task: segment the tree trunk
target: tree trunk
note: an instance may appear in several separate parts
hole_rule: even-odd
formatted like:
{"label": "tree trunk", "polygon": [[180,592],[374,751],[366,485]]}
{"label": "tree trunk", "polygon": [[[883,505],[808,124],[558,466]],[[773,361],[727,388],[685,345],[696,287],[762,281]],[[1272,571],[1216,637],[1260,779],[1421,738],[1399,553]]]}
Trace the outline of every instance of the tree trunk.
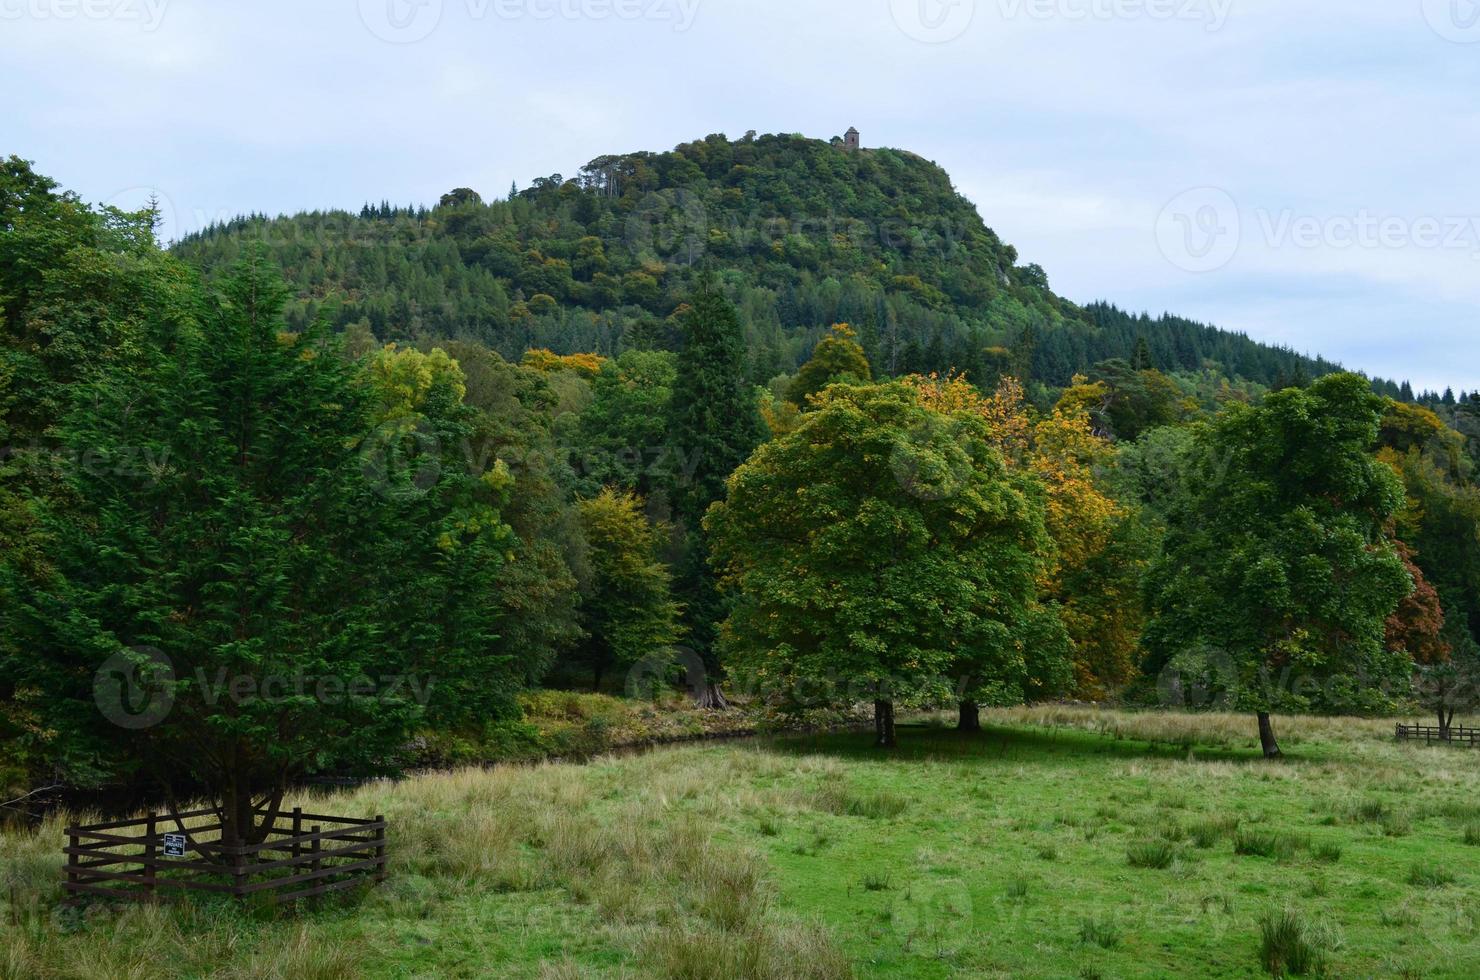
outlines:
{"label": "tree trunk", "polygon": [[958,730],[965,732],[977,732],[981,731],[980,714],[980,709],[977,703],[969,701],[961,701],[959,708]]}
{"label": "tree trunk", "polygon": [[1265,758],[1269,759],[1278,758],[1282,754],[1276,740],[1269,712],[1258,712],[1258,721],[1261,745]]}
{"label": "tree trunk", "polygon": [[717,682],[710,682],[705,685],[703,693],[696,700],[696,706],[703,709],[712,710],[728,710],[731,706],[721,690]]}
{"label": "tree trunk", "polygon": [[894,716],[894,707],[892,701],[875,700],[876,747],[883,748],[893,748],[897,745]]}

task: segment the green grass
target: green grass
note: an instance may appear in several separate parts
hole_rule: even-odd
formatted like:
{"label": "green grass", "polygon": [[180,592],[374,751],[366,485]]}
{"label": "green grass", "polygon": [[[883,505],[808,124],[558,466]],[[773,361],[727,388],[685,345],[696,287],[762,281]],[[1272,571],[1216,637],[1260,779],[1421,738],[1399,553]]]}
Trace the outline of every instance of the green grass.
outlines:
{"label": "green grass", "polygon": [[[1285,760],[1262,761],[1252,718],[1164,716],[1053,708],[983,712],[987,730],[976,736],[924,725],[902,727],[898,752],[878,753],[865,734],[677,747],[590,763],[459,771],[376,785],[313,803],[320,812],[387,815],[392,825],[392,878],[375,892],[297,910],[237,909],[214,902],[160,909],[93,906],[78,914],[56,908],[61,819],[32,834],[0,834],[0,977],[512,977],[833,978],[1266,976],[1276,969],[1286,975],[1468,977],[1480,975],[1480,926],[1472,913],[1474,847],[1464,842],[1480,780],[1472,755],[1441,747],[1397,745],[1386,722],[1277,719]],[[1139,848],[1157,851],[1151,868],[1129,866]],[[1386,833],[1395,814],[1408,820],[1408,833]]]}

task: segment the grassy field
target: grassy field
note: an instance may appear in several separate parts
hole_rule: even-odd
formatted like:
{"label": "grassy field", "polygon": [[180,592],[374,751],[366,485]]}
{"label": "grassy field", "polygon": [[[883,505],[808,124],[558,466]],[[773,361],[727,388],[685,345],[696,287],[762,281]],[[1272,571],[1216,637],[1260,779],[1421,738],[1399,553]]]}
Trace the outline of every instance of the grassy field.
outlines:
{"label": "grassy field", "polygon": [[320,805],[347,814],[384,812],[394,824],[393,878],[370,895],[295,914],[203,904],[160,909],[55,907],[60,823],[0,838],[0,977],[479,977],[1103,977],[1268,976],[1268,966],[1345,977],[1475,977],[1480,970],[1480,756],[1461,750],[1398,746],[1386,721],[1277,719],[1287,759],[1271,765],[1258,758],[1253,720],[1242,716],[1139,715],[1053,707],[990,713],[987,731],[972,737],[931,725],[903,728],[899,752],[880,756],[862,734],[673,748],[586,765],[471,770],[367,787]]}

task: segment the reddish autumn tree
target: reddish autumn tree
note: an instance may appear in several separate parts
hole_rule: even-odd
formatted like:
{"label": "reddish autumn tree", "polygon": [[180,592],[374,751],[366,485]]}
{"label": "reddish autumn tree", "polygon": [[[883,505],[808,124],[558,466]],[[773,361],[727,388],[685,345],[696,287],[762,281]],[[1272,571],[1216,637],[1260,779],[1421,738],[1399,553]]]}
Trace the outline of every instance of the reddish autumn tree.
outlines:
{"label": "reddish autumn tree", "polygon": [[1449,661],[1451,654],[1451,646],[1444,637],[1445,616],[1438,593],[1425,577],[1415,561],[1415,553],[1402,541],[1394,541],[1396,549],[1415,584],[1414,591],[1402,601],[1386,621],[1386,646],[1393,652],[1406,651],[1418,666],[1432,666]]}

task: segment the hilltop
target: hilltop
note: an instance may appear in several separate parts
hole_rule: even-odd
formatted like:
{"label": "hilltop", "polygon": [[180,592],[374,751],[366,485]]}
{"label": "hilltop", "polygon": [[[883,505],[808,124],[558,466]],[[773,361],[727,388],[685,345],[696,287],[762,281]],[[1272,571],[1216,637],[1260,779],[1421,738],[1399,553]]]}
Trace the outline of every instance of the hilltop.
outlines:
{"label": "hilltop", "polygon": [[[333,210],[277,218],[255,215],[213,226],[178,243],[176,253],[212,274],[228,265],[250,240],[267,240],[298,293],[288,316],[298,326],[321,313],[343,330],[359,324],[380,339],[476,339],[511,357],[530,347],[615,354],[626,348],[674,347],[680,342],[673,315],[687,297],[699,268],[716,270],[742,312],[757,383],[797,367],[830,323],[852,323],[877,371],[892,374],[958,369],[987,380],[1008,370],[1054,388],[1108,359],[1144,357],[1191,388],[1213,379],[1266,387],[1329,373],[1339,365],[1174,316],[1131,315],[1107,303],[1080,306],[1054,293],[1041,266],[1020,263],[1017,251],[994,232],[941,167],[905,150],[846,148],[841,142],[752,133],[737,141],[716,134],[662,153],[642,152],[597,157],[570,178],[551,174],[498,201],[463,187],[444,195],[435,207],[367,205],[357,214]],[[1383,393],[1398,395],[1397,386],[1377,382]]]}

